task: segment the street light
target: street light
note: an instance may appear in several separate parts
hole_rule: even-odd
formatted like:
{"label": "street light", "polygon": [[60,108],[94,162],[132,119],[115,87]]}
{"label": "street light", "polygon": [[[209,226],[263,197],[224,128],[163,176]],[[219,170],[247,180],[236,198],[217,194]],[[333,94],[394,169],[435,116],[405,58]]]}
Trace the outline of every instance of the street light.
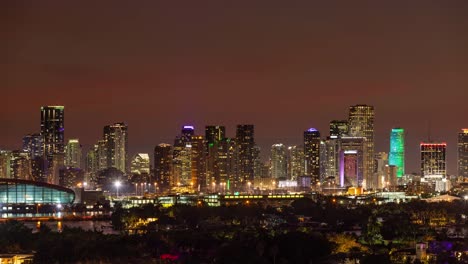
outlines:
{"label": "street light", "polygon": [[121,182],[119,180],[114,183],[114,184],[116,188],[116,195],[118,198],[119,194],[118,192],[119,190],[120,185],[121,187]]}
{"label": "street light", "polygon": [[248,193],[250,193],[251,182],[250,181],[246,184],[248,184]]}

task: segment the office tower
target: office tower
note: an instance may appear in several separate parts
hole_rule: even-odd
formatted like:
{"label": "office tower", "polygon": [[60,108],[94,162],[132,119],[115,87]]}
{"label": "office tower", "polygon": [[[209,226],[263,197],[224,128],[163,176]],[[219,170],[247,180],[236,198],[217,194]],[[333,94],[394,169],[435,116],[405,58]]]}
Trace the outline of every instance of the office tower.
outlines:
{"label": "office tower", "polygon": [[194,126],[187,125],[182,127],[181,134],[175,138],[174,144],[173,155],[173,184],[178,186],[182,185],[186,186],[190,185],[191,177],[191,139],[194,134]]}
{"label": "office tower", "polygon": [[388,158],[388,154],[385,152],[378,152],[380,153],[375,153],[375,157],[374,158],[375,162],[375,166],[377,179],[377,188],[380,189],[384,188],[387,186],[386,182],[387,180],[386,175],[387,177],[388,168],[387,168],[389,163]]}
{"label": "office tower", "polygon": [[67,144],[66,147],[66,155],[65,166],[77,168],[81,168],[82,166],[81,162],[82,156],[82,147],[78,139],[69,139]]}
{"label": "office tower", "polygon": [[319,152],[320,156],[319,160],[320,174],[320,179],[319,177],[320,182],[324,182],[326,180],[327,176],[327,167],[328,163],[327,158],[328,158],[327,151],[327,147],[326,142],[325,140],[321,140],[320,143],[320,150]]}
{"label": "office tower", "polygon": [[349,107],[349,117],[348,121],[349,129],[349,136],[356,137],[366,137],[365,145],[364,168],[364,187],[368,189],[372,189],[376,187],[377,183],[376,179],[373,177],[374,167],[374,107],[365,105],[358,105]]}
{"label": "office tower", "polygon": [[227,181],[227,168],[228,164],[227,155],[228,148],[227,144],[227,140],[225,136],[225,126],[205,126],[206,148],[206,157],[206,176],[207,180],[206,185],[207,186],[214,184],[219,184]]}
{"label": "office tower", "polygon": [[305,168],[304,167],[304,151],[302,146],[295,145],[297,146],[289,146],[287,150],[288,158],[287,157],[288,165],[288,174],[287,178],[290,180],[295,180],[299,177],[304,175]]}
{"label": "office tower", "polygon": [[192,136],[191,141],[192,148],[191,155],[191,181],[190,183],[193,190],[201,190],[202,187],[206,187],[206,144],[205,140],[203,136]]}
{"label": "office tower", "polygon": [[85,181],[89,184],[95,184],[97,179],[98,165],[98,154],[97,149],[98,151],[98,145],[96,144],[87,152],[85,160]]}
{"label": "office tower", "polygon": [[52,160],[50,164],[49,165],[49,170],[47,176],[47,182],[51,184],[59,185],[60,174],[60,170],[66,168],[65,163],[65,158],[66,158],[64,153],[56,153],[52,155]]}
{"label": "office tower", "polygon": [[205,129],[205,139],[207,144],[214,144],[217,142],[219,142],[225,139],[225,127],[223,126],[206,126]]}
{"label": "office tower", "polygon": [[41,109],[41,134],[43,138],[44,142],[44,150],[45,156],[49,163],[52,161],[53,154],[60,153],[64,153],[64,106],[42,106]]}
{"label": "office tower", "polygon": [[468,127],[467,129],[463,129],[458,135],[458,163],[457,161],[458,169],[458,176],[464,177],[467,178],[468,176]]}
{"label": "office tower", "polygon": [[[226,138],[226,143],[228,151],[227,152],[227,162],[228,180],[226,188],[228,190],[240,190],[242,183],[239,176],[238,169],[238,150],[237,143],[235,138]],[[258,162],[258,158],[254,160],[254,166],[256,166],[256,162]],[[261,151],[259,150],[261,149],[257,148],[257,152]]]}
{"label": "office tower", "polygon": [[339,177],[339,156],[341,139],[337,138],[327,137],[327,138],[324,142],[325,146],[324,147],[325,153],[321,156],[324,158],[325,174],[325,178],[327,178],[338,183]]}
{"label": "office tower", "polygon": [[446,149],[447,143],[424,143],[424,142],[420,144],[421,162],[421,173],[423,177],[432,176],[439,176],[446,177]]}
{"label": "office tower", "polygon": [[98,140],[97,145],[95,145],[96,154],[97,162],[97,171],[101,171],[108,168],[108,148],[107,150],[108,144],[106,140]]}
{"label": "office tower", "polygon": [[355,187],[362,186],[364,177],[364,162],[366,154],[366,138],[362,137],[342,137],[341,142],[339,158],[340,163],[339,170],[339,183],[342,187],[346,186],[350,186]]}
{"label": "office tower", "polygon": [[10,167],[11,157],[11,152],[9,151],[4,150],[0,150],[0,178],[11,178],[11,171]]}
{"label": "office tower", "polygon": [[310,128],[304,132],[304,147],[305,169],[305,176],[311,176],[312,180],[316,181],[320,179],[320,132],[314,128]]}
{"label": "office tower", "polygon": [[346,120],[334,120],[330,122],[330,138],[340,138],[343,136],[347,136],[349,131],[348,121]]}
{"label": "office tower", "polygon": [[150,159],[149,154],[145,153],[139,153],[134,155],[131,161],[130,170],[132,175],[138,174],[139,175],[144,174],[149,175],[150,171]]}
{"label": "office tower", "polygon": [[168,144],[163,143],[156,146],[154,150],[154,170],[156,181],[160,184],[162,188],[168,188],[173,182],[172,178],[173,150],[172,146]]}
{"label": "office tower", "polygon": [[236,140],[238,151],[238,160],[237,164],[238,175],[245,188],[249,182],[252,183],[254,179],[254,159],[255,161],[254,152],[255,143],[254,138],[254,125],[237,125],[236,134]]}
{"label": "office tower", "polygon": [[285,145],[281,144],[274,144],[271,148],[271,155],[270,159],[271,163],[271,173],[273,178],[277,179],[282,178],[282,179],[286,179],[287,175],[287,153]]}
{"label": "office tower", "polygon": [[397,167],[397,177],[400,178],[405,174],[405,145],[404,128],[393,128],[391,132],[390,139],[389,165],[393,165]]}
{"label": "office tower", "polygon": [[32,180],[31,173],[31,164],[30,155],[28,152],[20,151],[12,151],[11,153],[10,168],[10,177],[14,179]]}
{"label": "office tower", "polygon": [[37,157],[43,157],[44,155],[44,141],[42,135],[37,133],[38,134],[29,134],[23,137],[23,151],[26,152],[30,153],[30,156],[31,160]]}
{"label": "office tower", "polygon": [[112,167],[117,169],[124,173],[128,173],[128,167],[127,163],[128,157],[128,128],[126,124],[122,123],[116,123],[112,125],[108,125],[104,127],[104,140],[106,141],[107,159],[107,169]]}
{"label": "office tower", "polygon": [[260,156],[261,150],[260,146],[255,145],[254,148],[253,152],[254,160],[254,179],[258,179],[261,178],[262,172],[263,163]]}

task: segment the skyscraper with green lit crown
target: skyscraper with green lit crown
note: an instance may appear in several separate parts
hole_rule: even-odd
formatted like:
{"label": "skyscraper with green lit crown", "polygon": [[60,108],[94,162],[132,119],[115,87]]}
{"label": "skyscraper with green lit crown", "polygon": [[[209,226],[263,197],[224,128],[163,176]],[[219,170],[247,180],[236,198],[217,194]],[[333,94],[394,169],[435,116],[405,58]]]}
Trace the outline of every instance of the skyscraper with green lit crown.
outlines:
{"label": "skyscraper with green lit crown", "polygon": [[390,139],[389,165],[393,165],[397,167],[397,176],[398,178],[402,177],[405,173],[405,147],[404,128],[393,128],[391,132]]}

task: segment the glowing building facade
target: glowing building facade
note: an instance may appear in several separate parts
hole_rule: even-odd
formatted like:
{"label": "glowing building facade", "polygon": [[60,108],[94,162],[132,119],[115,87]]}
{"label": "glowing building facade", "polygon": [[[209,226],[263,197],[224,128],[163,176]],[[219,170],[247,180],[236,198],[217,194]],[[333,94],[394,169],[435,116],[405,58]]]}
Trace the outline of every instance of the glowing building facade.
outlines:
{"label": "glowing building facade", "polygon": [[248,183],[252,183],[254,179],[254,169],[255,153],[254,149],[255,145],[254,136],[254,125],[246,124],[248,125],[237,125],[236,134],[237,158],[237,169],[239,181],[243,183],[246,187]]}
{"label": "glowing building facade", "polygon": [[304,132],[304,148],[305,170],[305,175],[310,177],[314,180],[318,180],[320,177],[320,145],[321,141],[320,136],[320,132],[314,128],[310,128]]}
{"label": "glowing building facade", "polygon": [[356,105],[349,108],[349,117],[348,121],[349,129],[349,136],[354,137],[365,137],[365,144],[364,167],[364,187],[368,189],[372,189],[377,187],[377,179],[374,175],[374,107],[366,105]]}
{"label": "glowing building facade", "polygon": [[67,144],[66,147],[66,156],[65,165],[69,167],[80,168],[82,168],[82,160],[81,162],[82,156],[82,147],[78,139],[69,139]]}
{"label": "glowing building facade", "polygon": [[128,172],[128,167],[127,163],[128,159],[128,128],[126,124],[122,123],[114,123],[116,124],[105,126],[104,129],[104,139],[106,143],[107,161],[107,168],[113,167],[119,170],[124,173]]}
{"label": "glowing building facade", "polygon": [[44,150],[45,156],[50,164],[51,163],[53,154],[60,153],[64,153],[64,147],[65,149],[64,140],[64,106],[42,106],[41,109],[41,134],[43,138],[44,144]]}
{"label": "glowing building facade", "polygon": [[421,174],[423,177],[434,176],[440,176],[445,177],[447,172],[446,171],[446,151],[447,143],[424,143],[424,142],[420,144],[421,164]]}
{"label": "glowing building facade", "polygon": [[167,188],[173,184],[172,170],[173,158],[173,147],[169,144],[162,143],[156,146],[154,150],[154,172],[156,180],[162,188]]}
{"label": "glowing building facade", "polygon": [[457,158],[458,175],[463,177],[468,178],[468,127],[467,129],[463,129],[458,135],[458,160]]}
{"label": "glowing building facade", "polygon": [[390,139],[389,165],[397,166],[397,177],[400,178],[405,174],[405,145],[404,128],[393,128],[391,132]]}
{"label": "glowing building facade", "polygon": [[272,177],[276,179],[281,178],[282,178],[286,179],[287,175],[287,157],[286,146],[282,144],[274,144],[271,148],[271,158],[270,156],[271,164],[271,171]]}

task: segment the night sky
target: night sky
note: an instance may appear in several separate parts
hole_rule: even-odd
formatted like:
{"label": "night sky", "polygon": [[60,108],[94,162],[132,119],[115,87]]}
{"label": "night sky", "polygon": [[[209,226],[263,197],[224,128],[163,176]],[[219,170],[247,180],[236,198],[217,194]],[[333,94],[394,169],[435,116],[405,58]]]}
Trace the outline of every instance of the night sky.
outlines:
{"label": "night sky", "polygon": [[266,160],[272,143],[301,144],[303,131],[310,127],[317,127],[325,138],[328,134],[328,122],[333,119],[346,119],[350,104],[374,104],[376,111],[376,151],[388,151],[390,128],[400,126],[407,130],[407,172],[419,172],[419,141],[427,139],[430,122],[432,139],[448,142],[448,169],[451,174],[456,173],[456,143],[458,130],[468,126],[468,1],[238,1],[212,1],[81,1],[0,1],[0,82],[2,109],[0,113],[0,148],[11,149],[20,148],[22,135],[40,131],[40,105],[65,105],[66,138],[78,138],[86,148],[101,138],[103,125],[124,121],[129,125],[130,153],[151,152],[156,144],[163,142],[171,143],[183,124],[194,124],[198,134],[204,134],[204,126],[208,124],[226,124],[228,136],[234,136],[236,123],[255,123],[256,140],[262,149],[262,155]]}

